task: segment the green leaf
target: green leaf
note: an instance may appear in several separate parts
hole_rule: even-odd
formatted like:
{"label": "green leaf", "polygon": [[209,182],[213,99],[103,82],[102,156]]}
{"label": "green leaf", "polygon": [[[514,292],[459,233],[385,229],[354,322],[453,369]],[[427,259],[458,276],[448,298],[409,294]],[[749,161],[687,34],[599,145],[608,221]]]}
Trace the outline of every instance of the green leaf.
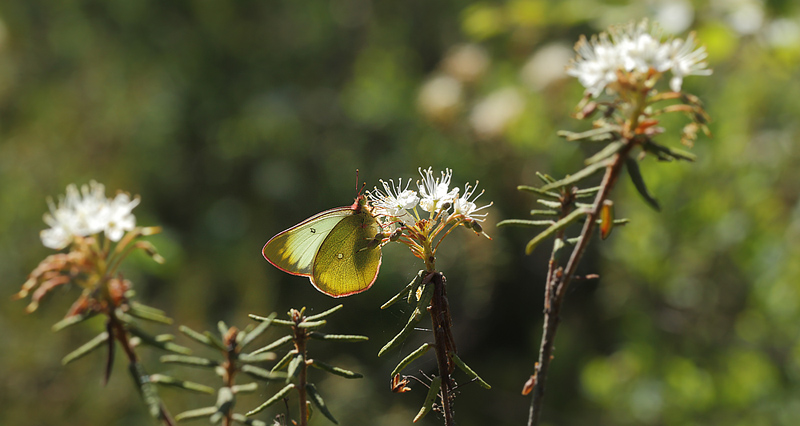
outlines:
{"label": "green leaf", "polygon": [[325,340],[332,341],[330,340],[349,342],[360,342],[369,340],[368,336],[356,335],[325,334],[318,332],[310,332],[309,337],[320,340]]}
{"label": "green leaf", "polygon": [[230,328],[229,327],[224,321],[220,320],[217,324],[218,330],[220,334],[220,336],[225,336],[228,332]]}
{"label": "green leaf", "polygon": [[198,342],[213,348],[218,349],[218,348],[209,338],[209,337],[201,333],[195,331],[186,326],[182,325],[178,328],[183,334],[192,339]]}
{"label": "green leaf", "polygon": [[615,141],[610,143],[605,147],[601,150],[592,156],[585,160],[585,164],[590,165],[609,158],[610,157],[620,151],[625,145],[622,141]]}
{"label": "green leaf", "polygon": [[304,357],[301,353],[296,353],[289,363],[287,368],[287,372],[286,383],[288,383],[294,377],[301,365],[304,361]]}
{"label": "green leaf", "polygon": [[340,304],[336,306],[321,313],[315,315],[309,316],[305,318],[305,321],[309,321],[311,322],[319,320],[339,310],[343,307],[343,304]]}
{"label": "green leaf", "polygon": [[323,326],[327,323],[326,320],[321,320],[319,321],[315,321],[311,322],[307,321],[303,321],[299,324],[296,326],[299,328],[310,329],[317,328]]}
{"label": "green leaf", "polygon": [[244,393],[250,393],[254,392],[258,390],[258,384],[255,382],[251,382],[251,383],[239,385],[235,385],[231,387],[231,389],[235,394]]}
{"label": "green leaf", "polygon": [[639,193],[649,205],[657,211],[660,211],[660,207],[657,201],[649,192],[645,184],[639,168],[638,162],[634,159],[628,157],[625,162],[630,176],[633,183]]}
{"label": "green leaf", "polygon": [[550,216],[558,216],[559,212],[556,210],[531,210],[530,213],[531,216],[539,215]]}
{"label": "green leaf", "polygon": [[312,383],[307,383],[305,387],[308,394],[310,400],[323,414],[328,419],[335,424],[338,424],[338,422],[333,416],[328,409],[324,401],[321,396],[317,391],[315,387]]}
{"label": "green leaf", "polygon": [[456,365],[458,367],[467,374],[469,378],[478,382],[478,384],[486,389],[491,389],[491,386],[481,378],[465,363],[460,358],[457,354],[451,353],[452,359]]}
{"label": "green leaf", "polygon": [[130,334],[140,338],[143,343],[167,351],[188,355],[192,353],[191,349],[168,341],[161,341],[157,338],[145,332],[132,324],[129,323],[125,325]]}
{"label": "green leaf", "polygon": [[657,143],[651,140],[647,140],[641,147],[646,151],[655,154],[660,159],[670,161],[674,159],[689,161],[694,162],[697,157],[692,153],[678,149],[668,147]]}
{"label": "green leaf", "polygon": [[248,418],[241,414],[237,413],[233,413],[231,419],[239,423],[243,424],[247,426],[269,426],[265,422],[255,419]]}
{"label": "green leaf", "polygon": [[317,360],[312,360],[310,364],[311,366],[324,371],[343,377],[350,379],[361,378],[363,377],[363,374],[357,373],[337,367],[333,366]]}
{"label": "green leaf", "polygon": [[273,352],[261,352],[257,354],[240,354],[238,359],[244,363],[257,363],[269,361],[272,361],[276,359],[276,354]]}
{"label": "green leaf", "polygon": [[157,388],[150,380],[141,364],[136,362],[129,364],[129,371],[147,407],[150,414],[153,418],[161,418],[161,401],[158,395]]}
{"label": "green leaf", "polygon": [[165,315],[165,312],[160,310],[134,301],[129,305],[130,309],[126,312],[137,318],[154,322],[170,325],[173,323],[173,320]]}
{"label": "green leaf", "polygon": [[401,290],[394,296],[388,301],[381,306],[381,309],[385,309],[391,306],[395,303],[401,299],[405,298],[409,292],[414,290],[421,282],[425,273],[425,270],[420,270],[417,274],[406,287]]}
{"label": "green leaf", "polygon": [[622,129],[618,126],[606,126],[578,133],[567,131],[558,131],[556,135],[563,137],[568,141],[588,140],[593,141],[604,141],[610,139],[619,139],[618,133]]}
{"label": "green leaf", "polygon": [[522,226],[526,227],[545,226],[550,226],[556,223],[555,221],[551,220],[536,220],[514,219],[508,219],[500,222],[496,224],[497,227],[510,226]]}
{"label": "green leaf", "polygon": [[175,416],[175,420],[178,421],[188,420],[195,419],[203,417],[208,417],[212,415],[217,412],[217,407],[213,406],[208,406],[210,407],[206,407],[185,411],[180,413]]}
{"label": "green leaf", "polygon": [[564,228],[581,217],[587,214],[587,211],[583,209],[576,209],[567,216],[552,225],[527,243],[525,253],[530,254],[540,242],[549,237],[558,231]]}
{"label": "green leaf", "polygon": [[270,406],[276,402],[282,400],[291,390],[295,388],[295,384],[289,384],[283,388],[269,399],[256,408],[246,413],[246,415],[249,416],[256,414],[262,411]]}
{"label": "green leaf", "polygon": [[267,345],[252,352],[250,356],[270,351],[279,347],[293,340],[293,335],[287,335]]}
{"label": "green leaf", "polygon": [[172,377],[160,374],[153,374],[148,377],[151,382],[159,385],[175,387],[191,391],[208,394],[214,394],[214,389],[208,386],[193,382],[179,380]]}
{"label": "green leaf", "polygon": [[393,377],[398,374],[413,361],[421,356],[427,352],[433,345],[429,343],[425,343],[416,350],[407,356],[402,360],[398,364],[390,374]]}
{"label": "green leaf", "polygon": [[109,334],[104,331],[96,336],[91,340],[65,356],[62,360],[62,365],[66,365],[86,355],[92,351],[98,348],[109,339]]}
{"label": "green leaf", "polygon": [[611,162],[610,158],[606,160],[591,164],[579,171],[560,180],[544,186],[540,189],[545,190],[554,189],[574,184],[592,175],[597,172],[606,168]]}
{"label": "green leaf", "polygon": [[404,341],[413,329],[416,324],[420,321],[432,298],[434,284],[427,283],[424,287],[420,298],[413,312],[404,328],[390,341],[379,351],[378,356],[380,357],[389,350],[397,346]]}
{"label": "green leaf", "polygon": [[555,199],[560,199],[560,194],[554,192],[546,191],[536,187],[523,185],[516,186],[519,191],[528,192],[534,193],[539,195]]}
{"label": "green leaf", "polygon": [[52,331],[55,332],[59,331],[67,327],[80,323],[93,317],[98,313],[94,311],[90,311],[82,314],[73,315],[65,318],[61,320],[52,326]]}
{"label": "green leaf", "polygon": [[247,374],[254,378],[261,380],[267,381],[271,381],[285,379],[288,377],[282,372],[275,372],[267,370],[263,368],[251,365],[246,364],[241,366],[240,369],[242,372]]}
{"label": "green leaf", "polygon": [[433,404],[438,396],[441,385],[441,377],[437,376],[432,379],[428,392],[424,401],[423,405],[415,417],[413,421],[415,423],[422,419],[424,417],[432,410]]}
{"label": "green leaf", "polygon": [[160,357],[160,362],[165,363],[171,363],[184,365],[188,366],[213,368],[220,364],[216,361],[201,357],[194,356],[180,355],[171,355],[164,355]]}
{"label": "green leaf", "polygon": [[253,341],[253,340],[259,336],[270,326],[272,322],[275,318],[277,314],[273,312],[272,314],[259,324],[256,328],[249,332],[248,332],[246,336],[242,341],[240,345],[243,348]]}
{"label": "green leaf", "polygon": [[296,349],[295,349],[288,352],[271,370],[271,372],[276,372],[276,371],[281,369],[287,365],[291,360],[297,352]]}

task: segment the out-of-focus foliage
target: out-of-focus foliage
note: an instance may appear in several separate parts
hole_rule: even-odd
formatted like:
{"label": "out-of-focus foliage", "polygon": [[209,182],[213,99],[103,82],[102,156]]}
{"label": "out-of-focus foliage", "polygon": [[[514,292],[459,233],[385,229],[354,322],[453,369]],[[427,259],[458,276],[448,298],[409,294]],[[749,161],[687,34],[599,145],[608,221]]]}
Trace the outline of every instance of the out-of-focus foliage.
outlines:
{"label": "out-of-focus foliage", "polygon": [[[168,262],[162,266],[134,256],[124,272],[144,301],[194,329],[209,329],[218,319],[240,324],[249,312],[282,311],[303,304],[314,314],[339,303],[315,291],[304,279],[279,272],[261,258],[260,248],[270,236],[319,211],[351,203],[356,194],[355,173],[371,187],[380,178],[415,177],[417,167],[453,168],[457,180],[479,180],[493,206],[484,228],[494,241],[459,232],[461,243],[444,246],[437,264],[447,275],[459,354],[494,387],[489,391],[464,383],[455,406],[459,425],[523,425],[529,400],[519,394],[533,367],[541,331],[541,302],[548,247],[523,256],[528,235],[517,229],[496,230],[490,222],[527,215],[531,199],[515,191],[518,184],[534,184],[537,169],[558,177],[580,168],[581,148],[556,138],[557,129],[584,130],[569,114],[582,95],[579,83],[564,78],[563,67],[578,36],[647,16],[659,22],[668,34],[695,30],[708,51],[713,77],[687,77],[683,89],[705,100],[714,139],[700,137],[693,150],[699,159],[695,164],[641,164],[648,186],[663,207],[660,214],[649,209],[626,181],[613,194],[618,215],[632,220],[587,255],[581,271],[601,273],[600,281],[577,283],[568,296],[545,400],[544,422],[562,425],[793,425],[800,416],[800,146],[800,5],[788,0],[687,1],[518,0],[489,2],[372,2],[368,0],[185,2],[75,0],[63,2],[32,1],[0,2],[0,276],[0,318],[0,424],[143,424],[150,420],[133,387],[118,373],[103,389],[100,353],[62,368],[61,356],[102,329],[102,321],[53,334],[49,329],[77,293],[49,295],[35,314],[24,315],[24,303],[9,300],[32,268],[49,253],[37,239],[46,196],[61,194],[67,184],[97,181],[143,196],[136,213],[139,225],[163,225],[164,233],[151,239]],[[421,386],[399,396],[389,392],[389,373],[400,359],[375,357],[412,308],[377,309],[417,273],[417,259],[391,244],[385,248],[382,272],[371,291],[345,299],[335,327],[370,336],[370,342],[342,352],[336,345],[314,347],[335,364],[364,373],[363,381],[330,380],[317,383],[341,424],[407,425],[426,392]],[[211,403],[163,391],[173,413]],[[255,407],[265,395],[237,400],[241,408]],[[142,351],[145,363],[157,370],[156,354]],[[675,136],[683,123],[665,122]],[[433,362],[410,367],[432,370]],[[421,423],[440,424],[435,415]],[[408,350],[422,343],[410,338]]]}

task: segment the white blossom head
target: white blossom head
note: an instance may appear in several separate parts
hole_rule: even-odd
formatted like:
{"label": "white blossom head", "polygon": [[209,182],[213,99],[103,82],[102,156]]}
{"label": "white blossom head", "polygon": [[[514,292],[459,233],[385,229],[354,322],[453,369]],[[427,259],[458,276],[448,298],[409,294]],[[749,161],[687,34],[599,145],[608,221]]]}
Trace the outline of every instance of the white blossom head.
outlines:
{"label": "white blossom head", "polygon": [[404,223],[413,223],[415,219],[410,212],[416,207],[420,200],[418,195],[415,191],[407,189],[412,179],[407,180],[405,187],[401,177],[396,185],[391,178],[388,182],[380,180],[384,190],[380,190],[376,186],[373,191],[368,191],[368,197],[373,207],[375,208],[378,215],[396,219]]}
{"label": "white blossom head", "polygon": [[417,181],[417,184],[421,198],[419,204],[422,209],[433,214],[438,213],[443,205],[450,203],[457,197],[459,190],[457,187],[449,191],[449,186],[452,175],[452,169],[445,169],[440,178],[434,178],[433,170],[430,166],[427,170],[418,169],[422,178],[422,182]]}
{"label": "white blossom head", "polygon": [[129,194],[119,193],[113,200],[106,198],[104,185],[92,180],[89,185],[82,185],[80,192],[75,184],[67,185],[66,196],[61,196],[57,206],[52,200],[48,200],[50,212],[45,214],[43,219],[50,228],[40,231],[40,237],[44,246],[58,250],[65,248],[77,237],[85,237],[103,232],[111,241],[119,241],[125,232],[131,230],[135,227],[135,218],[131,212],[134,207],[140,202],[138,197],[131,200]]}
{"label": "white blossom head", "polygon": [[475,202],[484,192],[483,190],[473,197],[473,195],[477,189],[478,181],[474,187],[469,184],[465,184],[464,193],[453,201],[453,211],[450,218],[460,217],[467,221],[473,221],[484,222],[487,213],[479,213],[480,211],[490,207],[493,203],[478,207]]}
{"label": "white blossom head", "polygon": [[679,39],[670,39],[663,42],[660,30],[645,20],[637,24],[615,27],[588,40],[582,35],[575,47],[578,56],[567,66],[567,74],[577,78],[591,96],[597,97],[604,91],[613,92],[617,89],[616,84],[623,75],[632,81],[643,80],[654,74],[670,72],[672,76],[669,87],[674,91],[680,91],[683,77],[690,75],[711,75],[711,70],[707,69],[705,48],[701,47],[695,50],[694,34],[690,34],[686,41]]}

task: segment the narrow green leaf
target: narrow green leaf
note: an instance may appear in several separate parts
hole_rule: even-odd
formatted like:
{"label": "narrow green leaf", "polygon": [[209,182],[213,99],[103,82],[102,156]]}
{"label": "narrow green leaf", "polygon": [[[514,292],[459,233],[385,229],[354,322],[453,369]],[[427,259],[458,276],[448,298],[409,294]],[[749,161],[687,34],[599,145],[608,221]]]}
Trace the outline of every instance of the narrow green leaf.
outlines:
{"label": "narrow green leaf", "polygon": [[288,352],[271,370],[271,372],[275,372],[279,370],[288,365],[288,364],[293,358],[296,353],[297,355],[297,353],[296,349]]}
{"label": "narrow green leaf", "polygon": [[361,378],[363,377],[363,374],[357,373],[337,367],[328,364],[317,360],[312,360],[310,364],[311,366],[324,371],[343,377],[350,379]]}
{"label": "narrow green leaf", "polygon": [[585,160],[585,165],[590,165],[598,162],[607,159],[615,154],[621,150],[625,145],[622,141],[615,141],[608,144],[608,145],[592,156]]}
{"label": "narrow green leaf", "polygon": [[539,215],[550,216],[558,216],[559,212],[556,210],[531,210],[530,213],[531,216]]}
{"label": "narrow green leaf", "polygon": [[336,306],[321,313],[306,317],[305,320],[311,322],[319,320],[343,308],[343,304],[340,304]]}
{"label": "narrow green leaf", "polygon": [[194,356],[180,355],[171,355],[164,355],[160,357],[160,362],[165,363],[179,364],[188,366],[212,368],[220,364],[213,360],[201,357]]}
{"label": "narrow green leaf", "polygon": [[241,414],[237,413],[233,413],[231,419],[239,423],[243,424],[247,426],[269,426],[265,422],[255,419],[248,418]]}
{"label": "narrow green leaf", "polygon": [[555,179],[550,176],[546,174],[543,174],[537,171],[538,172],[535,172],[537,177],[544,182],[542,183],[549,184],[555,182]]}
{"label": "narrow green leaf", "polygon": [[534,249],[540,242],[549,237],[561,229],[562,229],[586,214],[587,212],[582,209],[576,209],[567,216],[555,223],[551,226],[528,242],[525,249],[526,254],[531,254]]}
{"label": "narrow green leaf", "polygon": [[102,345],[107,341],[109,337],[108,333],[104,331],[92,339],[88,342],[78,348],[65,356],[62,360],[62,365],[66,365],[73,361],[78,359],[86,355],[92,351],[98,348]]}
{"label": "narrow green leaf", "polygon": [[270,406],[276,402],[282,400],[291,390],[295,388],[295,384],[289,384],[283,388],[269,399],[256,408],[247,412],[247,416],[254,415],[262,411]]}
{"label": "narrow green leaf", "polygon": [[537,199],[536,202],[545,206],[551,209],[558,209],[560,210],[562,206],[562,203],[560,202],[553,201],[541,199]]}
{"label": "narrow green leaf", "polygon": [[635,159],[628,157],[625,163],[628,169],[629,175],[634,185],[639,193],[649,205],[657,211],[660,211],[660,207],[657,201],[649,192],[645,184],[639,168],[638,162]]}
{"label": "narrow green leaf", "polygon": [[602,188],[601,186],[597,186],[595,187],[594,187],[582,189],[575,191],[576,198],[585,198],[594,196]]}
{"label": "narrow green leaf", "polygon": [[247,374],[256,379],[267,381],[271,381],[275,380],[286,379],[287,377],[284,373],[280,372],[273,372],[260,367],[255,366],[247,364],[240,366],[241,371]]}
{"label": "narrow green leaf", "polygon": [[496,224],[496,227],[511,226],[522,226],[526,227],[545,226],[550,226],[557,222],[550,220],[536,220],[514,219],[506,219]]}
{"label": "narrow green leaf", "polygon": [[451,355],[452,359],[456,365],[458,367],[467,374],[469,378],[477,381],[479,385],[487,389],[491,389],[491,386],[480,377],[465,363],[460,358],[457,354],[453,353]]}
{"label": "narrow green leaf", "polygon": [[134,302],[129,305],[130,309],[126,312],[137,318],[154,322],[170,325],[173,323],[173,320],[165,315],[163,311],[135,302]]}
{"label": "narrow green leaf", "polygon": [[227,352],[228,349],[224,344],[221,339],[214,335],[209,331],[205,331],[203,334],[212,344],[217,349],[222,351]]}
{"label": "narrow green leaf", "polygon": [[277,314],[273,312],[269,317],[263,321],[254,329],[246,334],[246,336],[239,345],[243,348],[245,347],[264,332],[271,324],[275,318]]}
{"label": "narrow green leaf", "polygon": [[130,364],[129,365],[129,371],[148,409],[148,411],[152,417],[157,419],[161,417],[161,401],[158,395],[157,388],[150,380],[141,364],[135,362]]}
{"label": "narrow green leaf", "polygon": [[80,323],[93,317],[98,313],[94,311],[92,311],[82,314],[72,315],[61,320],[52,326],[52,331],[55,332],[59,331],[67,327]]}
{"label": "narrow green leaf", "polygon": [[667,156],[666,160],[676,159],[694,162],[697,157],[692,153],[682,150],[668,147],[657,143],[651,140],[647,140],[641,147],[646,151],[655,154],[661,159],[663,154]]}
{"label": "narrow green leaf", "polygon": [[207,346],[217,349],[217,347],[207,336],[203,334],[193,330],[186,326],[182,325],[178,328],[183,334],[192,339]]}
{"label": "narrow green leaf", "polygon": [[434,285],[429,283],[425,285],[421,296],[413,312],[404,328],[378,352],[379,357],[391,349],[397,346],[404,341],[413,329],[416,324],[420,321],[426,309],[432,298]]}
{"label": "narrow green leaf", "polygon": [[239,354],[239,360],[244,363],[257,363],[276,360],[277,355],[273,352],[261,352],[257,354]]}
{"label": "narrow green leaf", "polygon": [[554,192],[546,191],[536,187],[523,185],[516,186],[519,191],[534,193],[543,196],[555,199],[560,199],[560,194]]}
{"label": "narrow green leaf", "polygon": [[228,333],[229,329],[228,325],[223,321],[221,319],[217,324],[218,330],[220,334],[220,336],[224,336]]}
{"label": "narrow green leaf", "polygon": [[160,341],[155,337],[145,332],[132,324],[126,324],[129,333],[141,339],[142,343],[164,350],[177,353],[188,355],[192,353],[191,349],[171,342],[166,342]]}
{"label": "narrow green leaf", "polygon": [[188,420],[195,419],[203,417],[208,417],[217,412],[217,407],[213,406],[185,411],[180,413],[175,416],[175,420],[178,421]]}
{"label": "narrow green leaf", "polygon": [[250,393],[254,392],[259,389],[258,388],[258,384],[255,382],[251,382],[251,383],[239,385],[235,385],[231,387],[232,391],[236,394],[243,393]]}
{"label": "narrow green leaf", "polygon": [[216,404],[217,412],[212,415],[210,419],[211,423],[216,423],[229,413],[235,404],[235,395],[230,387],[221,387],[218,391]]}
{"label": "narrow green leaf", "polygon": [[303,321],[299,324],[297,325],[299,329],[300,328],[310,329],[317,328],[323,326],[327,323],[326,320],[322,320],[318,321],[315,321],[311,322],[307,321]]}
{"label": "narrow green leaf", "polygon": [[380,309],[385,309],[391,306],[398,301],[406,297],[409,292],[415,289],[421,282],[425,273],[425,270],[420,270],[407,286],[401,290],[394,296],[388,301],[382,305]]}
{"label": "narrow green leaf", "polygon": [[437,376],[432,379],[428,392],[424,401],[423,405],[413,420],[414,424],[420,420],[428,414],[432,409],[434,403],[439,393],[441,385],[441,377]]}
{"label": "narrow green leaf", "polygon": [[421,356],[427,352],[433,345],[429,343],[425,343],[416,350],[404,358],[393,370],[390,375],[393,377],[398,374],[413,361]]}
{"label": "narrow green leaf", "polygon": [[296,353],[289,363],[287,368],[287,372],[286,383],[288,383],[294,377],[301,365],[304,361],[304,357],[301,353]]}
{"label": "narrow green leaf", "polygon": [[208,386],[193,382],[179,380],[172,377],[160,374],[153,374],[149,376],[149,380],[153,383],[160,385],[174,387],[205,394],[214,394],[214,389]]}
{"label": "narrow green leaf", "polygon": [[618,139],[618,135],[615,134],[622,129],[618,126],[606,126],[578,133],[567,131],[558,131],[556,135],[563,137],[568,141],[588,140],[593,141],[601,141],[611,139]]}
{"label": "narrow green leaf", "polygon": [[610,158],[590,165],[579,171],[560,180],[544,186],[540,189],[547,190],[554,189],[574,184],[592,175],[597,172],[606,168],[611,162]]}
{"label": "narrow green leaf", "polygon": [[356,335],[324,334],[326,333],[314,332],[313,331],[309,333],[309,337],[320,340],[331,340],[349,342],[360,342],[369,340],[368,336]]}
{"label": "narrow green leaf", "polygon": [[269,344],[250,353],[251,356],[270,351],[279,347],[293,340],[293,335],[287,335]]}
{"label": "narrow green leaf", "polygon": [[312,383],[307,383],[305,387],[308,394],[312,403],[322,412],[325,417],[335,424],[338,424],[338,422],[330,412],[321,396],[317,391],[315,387]]}

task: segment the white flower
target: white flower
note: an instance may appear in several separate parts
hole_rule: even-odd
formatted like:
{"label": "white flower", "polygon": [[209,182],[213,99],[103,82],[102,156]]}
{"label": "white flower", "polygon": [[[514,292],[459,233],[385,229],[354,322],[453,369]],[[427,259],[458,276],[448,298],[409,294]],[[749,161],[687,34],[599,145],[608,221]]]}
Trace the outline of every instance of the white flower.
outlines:
{"label": "white flower", "polygon": [[478,182],[476,182],[475,188],[468,184],[465,185],[465,189],[463,195],[453,201],[453,212],[450,217],[461,215],[466,219],[482,222],[485,220],[487,213],[476,213],[482,210],[489,207],[494,203],[490,203],[478,208],[475,202],[484,192],[483,190],[479,193],[471,200],[470,199],[477,188]]}
{"label": "white flower", "polygon": [[381,211],[383,215],[398,218],[401,222],[412,223],[415,221],[408,211],[414,209],[420,200],[416,192],[408,189],[411,179],[403,188],[402,179],[398,179],[397,187],[390,178],[390,184],[380,179],[384,192],[375,187],[374,191],[368,192],[368,196],[375,208]]}
{"label": "white flower", "polygon": [[104,231],[106,236],[113,241],[119,241],[126,232],[134,229],[136,222],[135,217],[131,212],[140,202],[139,196],[131,200],[128,194],[124,193],[118,193],[116,197],[112,200],[109,199],[106,206],[105,223]]}
{"label": "white flower", "polygon": [[422,185],[418,180],[417,184],[421,198],[419,205],[424,210],[433,213],[440,209],[443,204],[453,201],[458,194],[459,189],[455,188],[449,192],[449,186],[452,175],[452,169],[445,169],[446,171],[441,173],[441,178],[434,178],[432,168],[430,167],[423,171],[420,167],[419,172],[423,179]]}
{"label": "white flower", "polygon": [[712,70],[706,68],[708,64],[704,61],[707,56],[704,45],[694,50],[695,44],[694,33],[690,33],[686,41],[679,39],[672,40],[669,46],[669,50],[671,66],[670,70],[673,76],[670,81],[670,88],[678,93],[681,89],[683,77],[690,75],[711,75]]}
{"label": "white flower", "polygon": [[661,37],[657,27],[651,27],[645,20],[637,25],[632,24],[621,27],[612,27],[608,33],[604,32],[588,41],[583,35],[575,47],[578,55],[568,66],[566,71],[568,75],[576,77],[593,97],[597,97],[606,89],[610,90],[619,77],[619,73],[638,74],[633,80],[637,80],[642,77],[648,77],[651,70],[659,73],[672,72],[670,87],[673,91],[680,91],[683,77],[690,75],[710,75],[711,71],[707,69],[704,60],[707,56],[703,46],[694,51],[695,45],[694,34],[690,34],[686,41],[679,39],[671,39],[666,42],[660,41]]}
{"label": "white flower", "polygon": [[108,238],[117,242],[125,232],[135,227],[135,218],[130,211],[140,202],[138,197],[133,200],[126,194],[120,193],[112,200],[105,197],[105,186],[92,180],[89,185],[83,185],[79,193],[77,186],[73,184],[68,185],[66,189],[66,196],[59,197],[59,201],[57,207],[52,200],[48,200],[50,212],[45,214],[43,220],[51,227],[40,232],[40,238],[46,247],[58,250],[65,248],[72,242],[75,237],[83,237],[104,232]]}

